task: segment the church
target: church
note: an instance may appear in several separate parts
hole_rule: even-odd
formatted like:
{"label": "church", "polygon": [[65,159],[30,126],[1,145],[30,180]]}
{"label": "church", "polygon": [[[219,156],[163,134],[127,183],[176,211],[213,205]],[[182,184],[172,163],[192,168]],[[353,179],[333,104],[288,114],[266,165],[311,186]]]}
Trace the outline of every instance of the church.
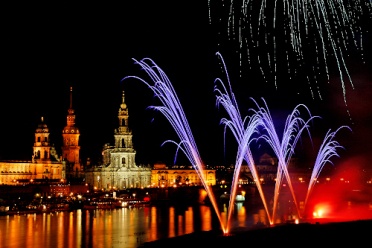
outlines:
{"label": "church", "polygon": [[[62,131],[62,144],[61,155],[58,155],[55,148],[49,139],[50,133],[49,129],[43,117],[35,132],[35,138],[32,155],[30,161],[0,161],[0,185],[21,185],[37,183],[58,184],[70,183],[75,184],[83,183],[89,186],[90,189],[99,190],[119,190],[131,188],[164,187],[162,186],[171,187],[175,185],[201,185],[202,183],[191,166],[183,166],[160,167],[156,166],[153,168],[149,165],[137,165],[135,161],[136,152],[133,146],[132,137],[132,132],[129,127],[128,122],[129,118],[128,109],[126,104],[124,90],[122,93],[122,100],[119,107],[118,116],[118,125],[114,132],[114,145],[104,144],[102,151],[102,161],[97,165],[85,165],[81,162],[80,155],[80,147],[79,142],[80,132],[79,128],[75,125],[76,116],[72,103],[72,87],[70,87],[70,103],[67,113],[67,119],[66,124]],[[208,185],[216,185],[216,179],[215,170],[208,169],[205,176],[208,181]]]}
{"label": "church", "polygon": [[50,132],[48,126],[44,121],[44,117],[41,117],[41,121],[38,125],[35,131],[35,137],[33,149],[33,153],[29,161],[19,161],[15,160],[7,161],[0,161],[0,185],[19,185],[37,183],[65,183],[67,179],[84,178],[84,168],[80,163],[79,150],[80,152],[79,139],[80,133],[78,128],[75,125],[75,117],[74,110],[72,107],[72,87],[70,87],[70,104],[67,117],[67,123],[62,132],[63,141],[62,152],[62,156],[58,155],[55,148],[50,141]]}
{"label": "church", "polygon": [[49,138],[50,133],[47,125],[44,121],[44,117],[41,117],[41,122],[37,127],[35,133],[35,139],[33,149],[33,154],[30,161],[0,161],[0,185],[18,185],[31,183],[40,181],[40,182],[48,180],[51,182],[59,182],[65,178],[66,161],[64,161],[57,156],[55,148],[51,144]]}
{"label": "church", "polygon": [[135,160],[136,152],[133,147],[132,138],[132,133],[128,125],[129,114],[127,106],[125,102],[125,95],[123,90],[122,97],[122,101],[119,108],[118,115],[118,127],[114,132],[115,145],[105,144],[103,148],[102,155],[103,156],[101,165],[86,169],[85,176],[87,183],[95,189],[110,190],[130,188],[143,188],[150,187],[151,181],[151,166],[136,165]]}

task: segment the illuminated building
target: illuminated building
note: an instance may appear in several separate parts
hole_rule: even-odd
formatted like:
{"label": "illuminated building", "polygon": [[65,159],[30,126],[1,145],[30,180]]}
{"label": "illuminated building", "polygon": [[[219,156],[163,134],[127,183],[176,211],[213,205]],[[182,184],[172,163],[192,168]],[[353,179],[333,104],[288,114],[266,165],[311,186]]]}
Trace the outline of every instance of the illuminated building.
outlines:
{"label": "illuminated building", "polygon": [[103,189],[108,190],[113,189],[140,188],[149,187],[151,179],[151,166],[136,165],[135,160],[136,151],[133,147],[132,138],[132,133],[128,125],[128,118],[129,118],[127,105],[125,103],[124,90],[122,96],[122,102],[120,105],[118,115],[119,123],[119,127],[115,130],[114,135],[115,145],[105,144],[102,153],[102,165],[97,166],[87,169],[85,174],[86,178],[86,182],[96,189]]}
{"label": "illuminated building", "polygon": [[15,160],[7,161],[0,161],[0,184],[11,185],[15,185],[32,183],[43,182],[59,182],[65,179],[66,162],[59,158],[54,147],[51,144],[49,139],[50,131],[42,116],[41,122],[36,129],[35,134],[35,142],[34,142],[32,159],[29,161],[19,161]]}
{"label": "illuminated building", "polygon": [[[203,185],[198,174],[195,169],[191,166],[181,166],[175,165],[169,168],[164,164],[155,164],[152,170],[151,179],[151,183],[152,187],[164,187],[187,186],[201,186]],[[206,181],[207,185],[213,186],[216,185],[216,170],[212,169],[203,169],[204,177]]]}
{"label": "illuminated building", "polygon": [[79,139],[80,133],[79,129],[75,125],[75,118],[76,118],[74,109],[72,107],[72,87],[70,87],[70,105],[68,111],[67,120],[67,124],[64,128],[62,132],[63,139],[62,154],[64,160],[67,160],[67,166],[66,170],[67,176],[70,179],[84,178],[84,168],[80,162],[80,152]]}

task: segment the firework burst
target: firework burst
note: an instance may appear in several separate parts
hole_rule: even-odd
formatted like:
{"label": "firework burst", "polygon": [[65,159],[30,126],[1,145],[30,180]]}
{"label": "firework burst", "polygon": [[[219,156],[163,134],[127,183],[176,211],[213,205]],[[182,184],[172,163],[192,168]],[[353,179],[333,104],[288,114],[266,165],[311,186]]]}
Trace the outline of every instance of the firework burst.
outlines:
{"label": "firework burst", "polygon": [[209,12],[209,22],[217,27],[219,51],[226,49],[225,44],[231,45],[239,58],[240,76],[242,77],[247,73],[260,73],[266,82],[274,82],[275,89],[282,87],[281,83],[293,80],[297,82],[306,82],[304,86],[299,84],[299,88],[308,88],[313,99],[323,99],[320,82],[329,82],[334,72],[340,80],[344,102],[347,107],[346,89],[355,87],[347,64],[350,56],[358,56],[359,61],[364,62],[363,36],[367,31],[362,27],[368,27],[371,20],[372,0],[332,0],[328,1],[312,0],[295,0],[277,1],[255,0],[233,0],[227,1],[221,0],[219,1],[208,1]]}

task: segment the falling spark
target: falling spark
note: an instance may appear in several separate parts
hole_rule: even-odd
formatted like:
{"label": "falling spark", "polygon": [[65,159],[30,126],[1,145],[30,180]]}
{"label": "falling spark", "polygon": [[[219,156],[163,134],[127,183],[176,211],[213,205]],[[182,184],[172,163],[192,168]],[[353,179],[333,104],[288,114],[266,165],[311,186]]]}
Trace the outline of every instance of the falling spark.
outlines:
{"label": "falling spark", "polygon": [[[278,82],[278,78],[287,74],[291,80],[297,78],[302,82],[306,80],[312,98],[323,99],[320,82],[324,80],[330,82],[331,69],[335,68],[339,75],[344,103],[347,108],[347,82],[353,90],[354,86],[347,64],[348,56],[357,54],[350,49],[357,49],[361,61],[364,61],[363,36],[367,31],[363,27],[368,27],[372,16],[372,0],[331,0],[327,1],[313,0],[292,0],[278,1],[256,0],[227,0],[213,1],[208,0],[208,7],[209,22],[217,27],[218,37],[218,43],[226,39],[231,42],[237,51],[239,58],[240,71],[250,71],[254,65],[258,64],[258,68],[265,81],[273,81],[276,89],[281,87]],[[248,62],[248,66],[245,65],[244,61]]]}

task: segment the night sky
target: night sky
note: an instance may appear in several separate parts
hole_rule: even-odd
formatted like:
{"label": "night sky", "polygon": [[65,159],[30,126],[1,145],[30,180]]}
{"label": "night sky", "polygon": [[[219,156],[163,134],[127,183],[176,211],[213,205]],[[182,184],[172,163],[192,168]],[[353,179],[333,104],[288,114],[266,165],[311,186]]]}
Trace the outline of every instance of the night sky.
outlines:
{"label": "night sky", "polygon": [[[330,127],[333,131],[341,125],[349,125],[353,131],[342,131],[338,140],[346,149],[339,154],[346,160],[334,159],[340,163],[358,157],[367,157],[371,151],[372,129],[372,92],[371,33],[365,33],[363,37],[363,59],[356,55],[359,51],[349,50],[351,56],[347,56],[347,63],[355,88],[346,83],[347,107],[343,98],[341,84],[334,64],[330,63],[330,83],[320,80],[317,85],[322,93],[322,98],[310,96],[308,84],[300,77],[290,80],[284,72],[278,72],[278,89],[269,78],[265,81],[254,65],[240,78],[239,55],[237,45],[227,39],[225,24],[213,21],[224,12],[212,12],[212,24],[210,20],[208,1],[156,1],[130,1],[116,5],[92,3],[84,6],[64,3],[47,5],[28,4],[4,7],[1,26],[2,38],[1,58],[2,62],[1,105],[2,110],[0,159],[31,160],[35,129],[43,116],[51,131],[51,141],[60,153],[62,142],[62,130],[66,123],[67,110],[69,106],[69,88],[73,86],[73,105],[76,115],[76,124],[80,131],[81,158],[85,161],[88,157],[98,162],[101,157],[101,148],[106,143],[114,144],[114,130],[118,125],[117,115],[121,99],[121,92],[124,88],[137,158],[137,164],[161,162],[172,163],[176,147],[169,144],[161,147],[161,143],[168,139],[178,139],[168,121],[161,114],[145,109],[150,105],[158,103],[147,85],[132,79],[121,82],[125,76],[136,75],[148,80],[147,74],[131,59],[151,58],[163,69],[173,84],[187,117],[204,163],[216,165],[233,163],[236,149],[232,141],[225,154],[223,146],[223,128],[219,124],[220,118],[227,115],[216,108],[213,90],[215,77],[225,79],[216,52],[221,52],[227,65],[233,90],[241,107],[241,112],[245,117],[248,108],[254,107],[248,97],[265,98],[273,116],[278,120],[278,126],[297,104],[303,103],[308,106],[313,115],[319,115],[323,118],[314,122],[313,129],[315,142],[318,135],[323,136]],[[367,19],[362,27],[371,32],[371,19]],[[188,164],[182,156],[176,163]]]}

